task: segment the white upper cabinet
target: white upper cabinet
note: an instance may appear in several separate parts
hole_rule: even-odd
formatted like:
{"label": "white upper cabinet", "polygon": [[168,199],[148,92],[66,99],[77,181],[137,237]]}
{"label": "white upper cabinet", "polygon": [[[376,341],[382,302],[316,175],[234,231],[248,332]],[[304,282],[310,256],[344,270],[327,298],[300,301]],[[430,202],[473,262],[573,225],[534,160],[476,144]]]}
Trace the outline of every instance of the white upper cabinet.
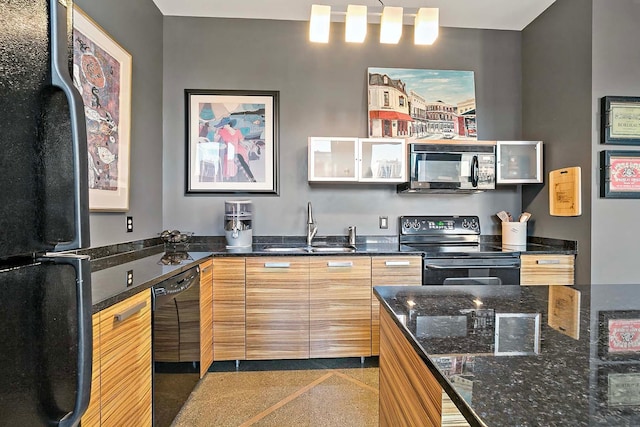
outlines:
{"label": "white upper cabinet", "polygon": [[543,141],[497,141],[496,184],[516,184],[539,183],[543,182]]}
{"label": "white upper cabinet", "polygon": [[406,144],[404,139],[382,138],[319,137],[309,137],[308,146],[308,182],[355,182],[378,183],[400,183],[406,181]]}

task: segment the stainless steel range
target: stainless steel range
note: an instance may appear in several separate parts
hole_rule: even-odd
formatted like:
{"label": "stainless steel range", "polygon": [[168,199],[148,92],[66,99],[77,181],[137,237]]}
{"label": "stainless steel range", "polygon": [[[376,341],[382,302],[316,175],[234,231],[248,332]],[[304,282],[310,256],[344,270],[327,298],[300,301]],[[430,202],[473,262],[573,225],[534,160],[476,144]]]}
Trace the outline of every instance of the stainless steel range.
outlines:
{"label": "stainless steel range", "polygon": [[479,218],[475,216],[400,216],[399,239],[400,251],[423,251],[423,285],[520,285],[520,260],[519,253],[504,249],[497,243],[481,243]]}

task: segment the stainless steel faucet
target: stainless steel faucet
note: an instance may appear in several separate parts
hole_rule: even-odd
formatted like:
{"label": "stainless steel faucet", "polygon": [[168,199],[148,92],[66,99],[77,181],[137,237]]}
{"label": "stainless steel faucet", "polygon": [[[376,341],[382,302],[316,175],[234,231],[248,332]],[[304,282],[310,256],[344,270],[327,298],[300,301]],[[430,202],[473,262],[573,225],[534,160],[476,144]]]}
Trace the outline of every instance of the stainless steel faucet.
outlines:
{"label": "stainless steel faucet", "polygon": [[307,246],[311,246],[313,238],[314,238],[317,232],[317,226],[314,222],[312,212],[312,207],[311,202],[308,202],[307,217]]}
{"label": "stainless steel faucet", "polygon": [[348,229],[348,245],[352,247],[355,247],[356,245],[356,226],[349,226]]}

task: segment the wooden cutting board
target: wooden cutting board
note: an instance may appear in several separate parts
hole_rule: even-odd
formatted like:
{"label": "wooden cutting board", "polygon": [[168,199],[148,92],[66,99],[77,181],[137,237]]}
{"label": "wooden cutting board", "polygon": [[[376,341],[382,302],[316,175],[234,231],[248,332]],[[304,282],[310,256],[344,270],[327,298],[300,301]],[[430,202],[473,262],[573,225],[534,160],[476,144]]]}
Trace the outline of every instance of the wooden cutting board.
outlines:
{"label": "wooden cutting board", "polygon": [[550,215],[555,216],[577,216],[581,215],[581,167],[570,167],[551,171],[549,174],[549,205]]}
{"label": "wooden cutting board", "polygon": [[548,325],[562,333],[575,339],[579,339],[580,325],[580,291],[566,286],[557,285],[553,286],[549,286],[548,305]]}

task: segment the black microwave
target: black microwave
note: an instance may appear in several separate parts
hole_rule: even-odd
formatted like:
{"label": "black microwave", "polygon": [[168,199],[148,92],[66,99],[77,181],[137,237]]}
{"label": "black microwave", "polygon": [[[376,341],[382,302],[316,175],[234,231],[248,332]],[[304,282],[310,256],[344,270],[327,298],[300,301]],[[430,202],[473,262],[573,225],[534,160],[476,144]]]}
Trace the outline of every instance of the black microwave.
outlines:
{"label": "black microwave", "polygon": [[478,192],[495,188],[495,167],[496,147],[493,143],[471,144],[409,143],[408,147],[409,165],[408,182],[398,185],[398,192]]}

